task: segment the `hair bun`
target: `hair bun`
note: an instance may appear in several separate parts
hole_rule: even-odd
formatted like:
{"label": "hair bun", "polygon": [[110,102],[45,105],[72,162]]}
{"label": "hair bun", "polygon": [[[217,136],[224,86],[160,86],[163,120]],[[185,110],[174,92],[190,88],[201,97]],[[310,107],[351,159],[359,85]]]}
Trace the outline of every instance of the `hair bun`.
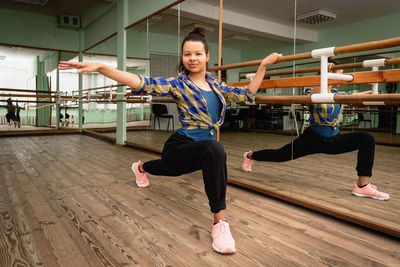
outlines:
{"label": "hair bun", "polygon": [[202,36],[204,38],[205,38],[205,34],[206,32],[205,28],[201,27],[196,27],[188,34],[190,35],[194,34],[198,34]]}

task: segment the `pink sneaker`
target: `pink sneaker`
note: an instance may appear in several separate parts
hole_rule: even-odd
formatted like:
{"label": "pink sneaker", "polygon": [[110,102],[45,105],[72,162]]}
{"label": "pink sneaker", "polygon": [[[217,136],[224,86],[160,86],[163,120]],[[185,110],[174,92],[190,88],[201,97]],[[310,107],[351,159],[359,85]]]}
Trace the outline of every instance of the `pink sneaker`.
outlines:
{"label": "pink sneaker", "polygon": [[230,230],[229,224],[227,222],[220,220],[217,224],[213,225],[212,232],[213,243],[212,244],[212,248],[217,252],[225,254],[235,253],[236,249],[235,248],[235,241],[232,236]]}
{"label": "pink sneaker", "polygon": [[242,170],[246,172],[251,172],[252,170],[252,165],[254,165],[254,161],[246,156],[250,153],[252,152],[250,150],[249,152],[245,152],[243,156],[243,159]]}
{"label": "pink sneaker", "polygon": [[149,182],[147,178],[147,174],[145,173],[146,172],[142,173],[139,171],[139,167],[141,163],[141,161],[139,161],[132,164],[132,170],[134,173],[136,177],[136,183],[138,187],[143,187],[141,188],[149,187]]}
{"label": "pink sneaker", "polygon": [[379,200],[389,200],[390,196],[389,194],[382,192],[378,191],[375,186],[369,184],[362,188],[359,188],[356,184],[354,187],[352,194],[359,197],[364,197],[371,198]]}

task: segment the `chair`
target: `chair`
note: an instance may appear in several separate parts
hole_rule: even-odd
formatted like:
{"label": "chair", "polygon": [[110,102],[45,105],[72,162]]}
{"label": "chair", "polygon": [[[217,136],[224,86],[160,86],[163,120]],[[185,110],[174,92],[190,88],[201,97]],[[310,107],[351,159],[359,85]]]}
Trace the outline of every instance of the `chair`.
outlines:
{"label": "chair", "polygon": [[173,115],[169,114],[168,113],[167,106],[163,104],[153,104],[152,107],[152,113],[154,114],[154,118],[153,131],[155,128],[155,122],[157,117],[158,122],[159,130],[161,130],[160,125],[160,118],[164,118],[168,119],[167,131],[169,128],[170,119],[172,119],[172,127],[174,132],[174,119]]}
{"label": "chair", "polygon": [[[370,128],[371,126],[371,120],[370,118],[365,118],[368,117],[363,115],[365,114],[359,113],[358,114],[359,128]],[[369,114],[367,114],[368,116],[369,117]]]}

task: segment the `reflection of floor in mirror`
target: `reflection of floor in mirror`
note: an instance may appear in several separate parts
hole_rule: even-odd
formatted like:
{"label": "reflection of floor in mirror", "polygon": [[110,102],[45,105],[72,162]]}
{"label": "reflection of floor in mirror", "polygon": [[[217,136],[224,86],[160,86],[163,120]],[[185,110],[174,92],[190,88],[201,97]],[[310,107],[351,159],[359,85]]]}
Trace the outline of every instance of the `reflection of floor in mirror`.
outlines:
{"label": "reflection of floor in mirror", "polygon": [[[87,129],[96,128],[113,128],[117,126],[117,123],[115,122],[112,122],[108,123],[87,123],[83,125],[83,128]],[[144,120],[142,121],[136,121],[128,122],[126,123],[126,127],[139,126],[150,126],[150,121],[148,120]],[[78,122],[73,125],[69,124],[68,126],[63,126],[63,128],[78,128],[79,126]],[[55,127],[55,125],[52,126]]]}
{"label": "reflection of floor in mirror", "polygon": [[0,125],[0,131],[16,131],[33,130],[47,130],[52,128],[50,127],[40,127],[29,125],[21,125],[20,129],[19,127],[10,126],[6,125]]}
{"label": "reflection of floor in mirror", "polygon": [[[52,125],[48,127],[41,127],[30,125],[21,125],[21,127],[20,128],[12,126],[11,127],[7,125],[0,125],[0,131],[19,131],[30,130],[28,131],[37,130],[44,130],[55,129],[56,125]],[[84,124],[83,127],[84,129],[99,128],[115,128],[116,126],[116,122],[111,122],[113,123],[96,123]],[[142,121],[138,121],[128,122],[125,127],[134,127],[141,126],[146,127],[150,126],[150,122],[149,120],[146,120]],[[67,126],[61,126],[60,124],[60,129],[78,129],[79,125],[75,123],[74,125],[70,124]]]}
{"label": "reflection of floor in mirror", "polygon": [[[400,170],[400,147],[394,147],[377,145],[376,150],[372,181],[380,190],[391,194],[391,199],[387,201],[380,201],[351,196],[352,189],[357,180],[355,167],[356,163],[357,151],[338,155],[326,155],[322,154],[312,155],[289,162],[280,163],[256,162],[252,173],[246,173],[241,171],[242,156],[245,151],[251,150],[255,151],[265,148],[278,148],[296,137],[280,135],[245,132],[230,132],[221,134],[221,141],[226,149],[228,161],[228,170],[230,177],[304,200],[320,204],[324,206],[395,228],[400,231],[400,186],[398,182]],[[162,150],[164,143],[172,133],[167,131],[150,131],[127,131],[127,140],[136,143],[153,147]],[[110,136],[115,137],[115,133],[104,133]]]}
{"label": "reflection of floor in mirror", "polygon": [[[369,132],[374,135],[376,142],[380,142],[400,144],[400,134],[392,134],[390,131],[386,132],[368,131],[367,129],[367,132]],[[341,130],[342,133],[352,132],[351,131],[345,130]]]}
{"label": "reflection of floor in mirror", "polygon": [[[287,203],[255,194],[233,187],[228,187],[226,212],[236,244],[237,253],[226,257],[212,251],[210,234],[212,221],[200,171],[180,177],[149,176],[151,186],[146,189],[136,187],[130,165],[139,159],[143,161],[159,158],[158,156],[144,151],[118,146],[88,136],[75,134],[10,138],[0,138],[0,212],[0,234],[3,250],[0,262],[11,263],[17,262],[27,266],[43,265],[50,266],[101,266],[106,264],[116,266],[182,266],[299,266],[398,266],[400,261],[400,243],[396,240]],[[279,140],[263,135],[262,139],[269,143]],[[347,188],[347,181],[342,181],[338,193]],[[249,137],[241,134],[235,137],[242,142]],[[230,169],[235,169],[233,158],[230,154]],[[259,172],[263,167],[257,164],[256,168]],[[225,135],[224,141],[228,142],[230,137]],[[397,200],[384,203],[393,204]]]}
{"label": "reflection of floor in mirror", "polygon": [[253,150],[259,150],[265,148],[278,148],[290,142],[296,137],[267,134],[245,133],[225,133],[221,138],[228,155],[228,167],[231,177],[246,181],[304,200],[311,202],[392,227],[400,231],[400,186],[398,182],[400,170],[400,147],[376,146],[375,158],[372,181],[380,190],[391,194],[391,199],[387,201],[380,201],[351,196],[352,189],[357,180],[356,171],[357,151],[338,155],[331,155],[317,154],[282,163],[264,162],[256,162],[252,174],[245,173],[240,170],[240,165],[244,151]]}
{"label": "reflection of floor in mirror", "polygon": [[[133,130],[127,131],[126,138],[127,136],[127,141],[138,144],[162,150],[163,146],[165,142],[173,133],[172,131],[158,130],[152,130],[151,128],[147,130]],[[109,136],[116,138],[116,133],[114,132],[107,132],[103,134]]]}

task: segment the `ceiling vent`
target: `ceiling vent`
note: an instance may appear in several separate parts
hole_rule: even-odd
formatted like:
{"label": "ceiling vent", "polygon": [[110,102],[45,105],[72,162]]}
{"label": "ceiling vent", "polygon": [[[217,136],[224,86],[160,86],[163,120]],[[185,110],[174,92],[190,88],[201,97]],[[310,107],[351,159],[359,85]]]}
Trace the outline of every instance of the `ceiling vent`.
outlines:
{"label": "ceiling vent", "polygon": [[297,16],[297,21],[305,23],[313,24],[317,24],[328,21],[336,19],[336,14],[327,11],[321,10],[316,10]]}
{"label": "ceiling vent", "polygon": [[15,2],[25,3],[35,5],[44,6],[48,4],[49,0],[12,0]]}
{"label": "ceiling vent", "polygon": [[81,25],[80,16],[75,15],[71,15],[61,14],[58,19],[59,19],[58,24],[60,28],[67,28],[71,29],[72,28],[77,29],[81,27]]}

